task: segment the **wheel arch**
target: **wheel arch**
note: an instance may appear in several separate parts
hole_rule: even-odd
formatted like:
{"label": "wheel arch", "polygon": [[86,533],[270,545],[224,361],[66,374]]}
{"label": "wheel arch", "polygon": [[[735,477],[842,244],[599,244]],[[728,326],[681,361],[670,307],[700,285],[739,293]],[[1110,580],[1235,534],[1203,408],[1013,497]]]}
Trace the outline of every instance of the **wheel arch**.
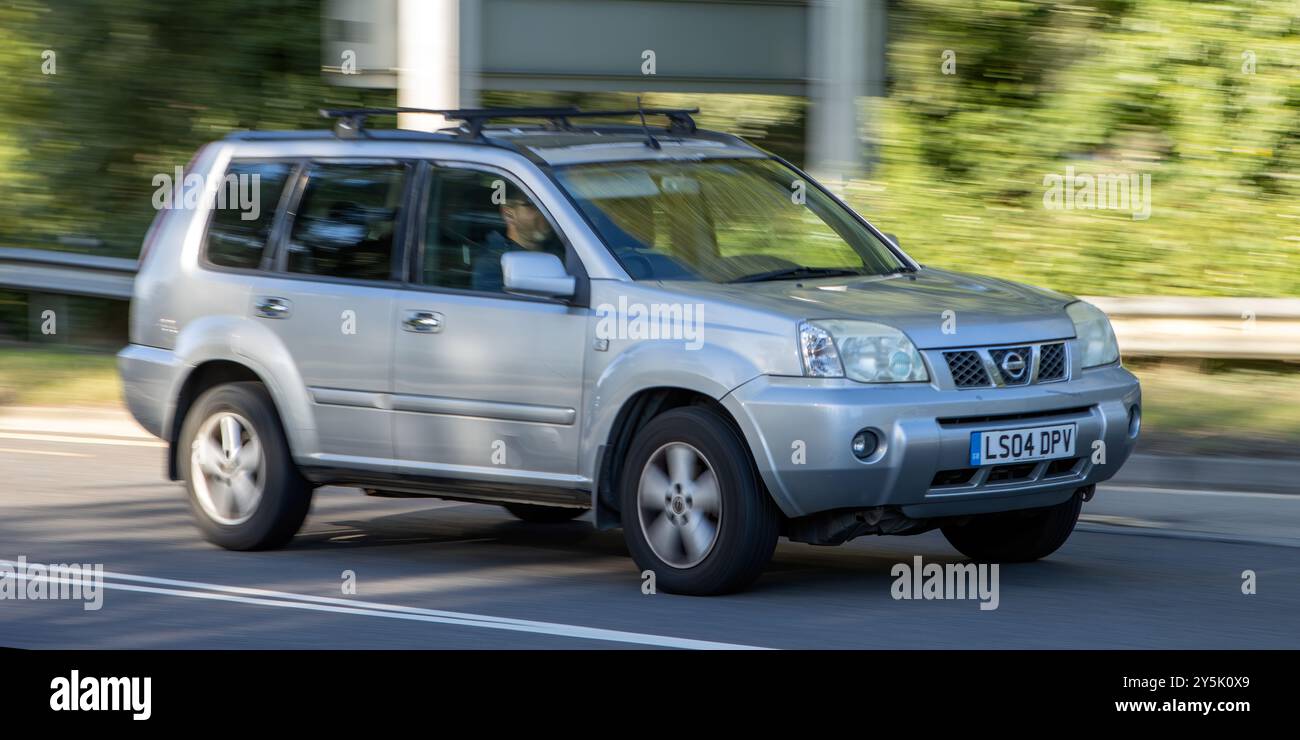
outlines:
{"label": "wheel arch", "polygon": [[[620,519],[617,484],[623,472],[627,451],[639,430],[656,417],[667,411],[681,407],[698,406],[712,410],[738,434],[746,450],[750,450],[741,426],[726,407],[716,398],[700,390],[681,386],[661,385],[645,388],[632,394],[622,403],[598,452],[593,488],[592,503],[597,527],[603,529],[619,526]],[[750,451],[750,464],[755,464]],[[764,495],[770,495],[764,486]]]}
{"label": "wheel arch", "polygon": [[283,422],[284,418],[271,384],[261,375],[243,362],[230,359],[209,359],[194,366],[184,378],[176,395],[174,409],[166,432],[168,445],[167,473],[170,480],[179,480],[179,436],[186,416],[196,399],[209,389],[220,385],[237,382],[256,382],[266,387],[276,413]]}
{"label": "wheel arch", "polygon": [[[168,394],[169,410],[162,426],[166,441],[174,449],[187,412],[196,398],[204,391],[221,382],[255,381],[261,383],[268,391],[295,461],[316,453],[317,441],[311,397],[288,349],[276,334],[255,320],[233,315],[204,316],[192,322],[182,330],[176,342],[175,355],[187,370],[175,380],[174,391]],[[174,481],[179,472],[174,454],[168,454],[168,474]]]}

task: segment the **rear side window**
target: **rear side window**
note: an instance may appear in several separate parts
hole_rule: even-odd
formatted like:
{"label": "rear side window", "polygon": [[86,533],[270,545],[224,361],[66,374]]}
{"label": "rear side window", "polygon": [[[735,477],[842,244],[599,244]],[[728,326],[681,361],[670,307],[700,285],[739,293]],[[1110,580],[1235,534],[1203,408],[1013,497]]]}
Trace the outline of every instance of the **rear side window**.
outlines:
{"label": "rear side window", "polygon": [[388,280],[391,276],[396,228],[399,221],[406,167],[400,164],[318,164],[312,166],[307,185],[297,209],[287,246],[286,268],[288,272],[366,280]]}
{"label": "rear side window", "polygon": [[222,183],[221,194],[215,201],[207,236],[207,258],[212,264],[227,267],[257,269],[266,246],[282,191],[292,169],[292,164],[277,162],[231,162]]}

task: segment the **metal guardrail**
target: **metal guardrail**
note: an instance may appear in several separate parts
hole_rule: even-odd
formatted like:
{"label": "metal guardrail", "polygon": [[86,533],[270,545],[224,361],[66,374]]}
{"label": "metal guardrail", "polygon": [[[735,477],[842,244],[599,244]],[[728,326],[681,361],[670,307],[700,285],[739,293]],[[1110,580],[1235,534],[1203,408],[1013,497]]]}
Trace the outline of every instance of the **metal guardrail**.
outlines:
{"label": "metal guardrail", "polygon": [[1196,297],[1085,297],[1110,317],[1124,355],[1137,356],[1222,358],[1230,359],[1300,360],[1300,299],[1280,298]]}
{"label": "metal guardrail", "polygon": [[[1300,360],[1300,299],[1280,298],[1164,297],[1085,297],[1110,316],[1125,356],[1209,357],[1247,359]],[[0,289],[130,300],[137,260],[47,250],[0,247]]]}
{"label": "metal guardrail", "polygon": [[133,280],[138,265],[136,260],[38,249],[0,247],[0,288],[27,292],[61,294],[127,300],[131,297]]}

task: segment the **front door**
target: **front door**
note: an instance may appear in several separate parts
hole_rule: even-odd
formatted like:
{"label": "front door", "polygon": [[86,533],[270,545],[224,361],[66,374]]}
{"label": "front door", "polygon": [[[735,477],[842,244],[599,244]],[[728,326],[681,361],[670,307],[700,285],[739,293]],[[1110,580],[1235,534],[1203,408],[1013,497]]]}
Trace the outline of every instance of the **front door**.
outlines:
{"label": "front door", "polygon": [[507,295],[501,287],[500,255],[515,249],[546,250],[572,260],[563,239],[537,200],[508,176],[495,170],[436,166],[427,193],[426,222],[420,228],[421,255],[411,288],[398,292],[394,361],[394,436],[400,470],[435,476],[446,473],[487,482],[522,483],[570,488],[578,482],[579,422],[588,310],[561,302]]}

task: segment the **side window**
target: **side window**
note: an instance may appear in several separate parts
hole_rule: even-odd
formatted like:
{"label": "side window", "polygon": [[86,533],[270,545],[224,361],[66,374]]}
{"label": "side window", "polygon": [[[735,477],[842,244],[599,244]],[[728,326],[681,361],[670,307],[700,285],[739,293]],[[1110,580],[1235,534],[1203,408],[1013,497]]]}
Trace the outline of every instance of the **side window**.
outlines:
{"label": "side window", "polygon": [[549,252],[564,260],[565,250],[556,230],[532,199],[512,181],[496,173],[454,168],[437,168],[430,191],[424,239],[424,251],[420,280],[427,285],[468,290],[502,292],[501,256],[510,251],[526,249]]}
{"label": "side window", "polygon": [[289,272],[367,280],[390,280],[395,239],[406,169],[402,164],[316,164],[311,168],[307,185],[297,209],[287,245],[286,268]]}
{"label": "side window", "polygon": [[293,164],[278,162],[235,162],[230,164],[221,186],[208,229],[206,244],[207,260],[217,266],[254,269],[259,267],[284,186],[293,168]]}

